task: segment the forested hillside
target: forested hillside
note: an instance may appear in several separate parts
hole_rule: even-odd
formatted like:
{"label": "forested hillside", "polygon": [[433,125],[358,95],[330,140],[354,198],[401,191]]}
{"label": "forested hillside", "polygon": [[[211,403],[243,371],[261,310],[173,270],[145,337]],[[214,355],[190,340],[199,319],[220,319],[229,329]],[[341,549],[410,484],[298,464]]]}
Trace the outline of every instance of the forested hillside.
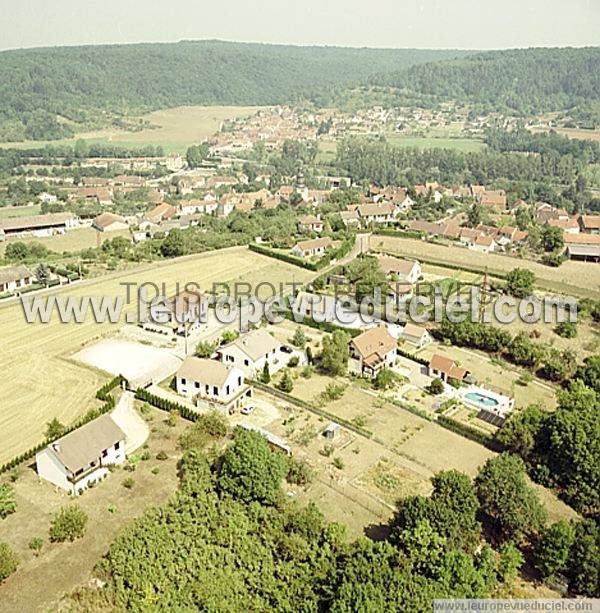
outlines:
{"label": "forested hillside", "polygon": [[307,47],[203,41],[186,41],[172,44],[148,44],[46,48],[0,52],[0,140],[59,138],[73,133],[71,122],[97,121],[104,119],[96,112],[123,113],[189,104],[208,105],[260,105],[288,103],[322,88],[362,81],[374,73],[402,69],[417,63],[464,55],[460,51],[369,49],[322,47]]}
{"label": "forested hillside", "polygon": [[479,53],[463,58],[432,62],[410,67],[395,73],[372,78],[372,83],[409,90],[425,96],[436,96],[440,99],[450,99],[471,103],[480,104],[488,110],[511,110],[519,112],[535,112],[564,109],[577,105],[587,105],[600,102],[600,47],[576,49],[520,49]]}

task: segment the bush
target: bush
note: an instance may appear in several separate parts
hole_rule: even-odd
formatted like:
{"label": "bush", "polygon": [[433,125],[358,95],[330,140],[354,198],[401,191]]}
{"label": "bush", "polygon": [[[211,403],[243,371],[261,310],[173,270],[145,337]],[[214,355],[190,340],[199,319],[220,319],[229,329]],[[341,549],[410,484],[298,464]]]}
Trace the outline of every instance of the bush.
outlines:
{"label": "bush", "polygon": [[16,556],[8,544],[0,541],[0,583],[13,573],[17,569],[18,563]]}
{"label": "bush", "polygon": [[157,453],[156,458],[158,460],[163,461],[168,459],[168,456],[165,451],[162,450]]}
{"label": "bush", "polygon": [[293,389],[293,381],[290,373],[286,370],[283,374],[281,379],[277,385],[278,389],[286,393],[290,393]]}
{"label": "bush", "polygon": [[134,487],[135,483],[134,479],[131,477],[126,477],[122,482],[123,487],[127,489],[131,489]]}
{"label": "bush", "polygon": [[35,537],[29,542],[28,547],[38,555],[42,548],[44,542],[42,537]]}
{"label": "bush", "polygon": [[14,493],[14,489],[8,484],[0,484],[0,519],[4,519],[9,515],[15,512],[16,508],[16,502]]}
{"label": "bush", "polygon": [[434,395],[438,395],[442,393],[444,390],[444,385],[441,379],[437,378],[433,379],[428,387],[429,392]]}
{"label": "bush", "polygon": [[72,505],[67,507],[63,507],[53,519],[50,528],[50,538],[51,542],[57,542],[72,541],[82,537],[85,533],[88,517],[86,513],[77,505]]}
{"label": "bush", "polygon": [[339,470],[341,470],[343,469],[345,465],[343,460],[339,457],[335,457],[332,463],[334,465],[333,466]]}
{"label": "bush", "polygon": [[570,339],[577,337],[577,324],[573,322],[566,321],[560,323],[556,325],[555,330],[556,334],[564,338]]}
{"label": "bush", "polygon": [[287,366],[291,368],[298,366],[299,362],[299,358],[298,356],[294,356],[289,359]]}
{"label": "bush", "polygon": [[288,463],[288,471],[286,476],[286,480],[288,483],[302,486],[311,482],[313,478],[313,471],[306,462],[293,458],[289,458]]}

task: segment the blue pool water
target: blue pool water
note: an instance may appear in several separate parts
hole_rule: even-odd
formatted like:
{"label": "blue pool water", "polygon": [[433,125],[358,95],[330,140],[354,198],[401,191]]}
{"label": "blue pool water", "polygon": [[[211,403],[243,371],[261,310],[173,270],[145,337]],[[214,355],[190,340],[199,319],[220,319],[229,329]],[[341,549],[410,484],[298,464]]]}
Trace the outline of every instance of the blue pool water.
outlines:
{"label": "blue pool water", "polygon": [[464,397],[482,406],[487,407],[496,406],[499,404],[498,401],[488,396],[475,392],[470,392],[464,395],[466,396]]}

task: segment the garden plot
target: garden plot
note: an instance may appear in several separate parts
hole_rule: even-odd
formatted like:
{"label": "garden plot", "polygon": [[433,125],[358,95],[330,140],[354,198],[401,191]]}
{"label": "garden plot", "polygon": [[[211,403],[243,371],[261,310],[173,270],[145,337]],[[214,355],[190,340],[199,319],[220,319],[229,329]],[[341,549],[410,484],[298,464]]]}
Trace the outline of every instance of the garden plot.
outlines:
{"label": "garden plot", "polygon": [[173,374],[179,367],[181,361],[171,350],[120,339],[107,339],[91,345],[76,353],[73,358],[78,361],[116,376],[121,375],[125,377],[134,388],[146,384],[151,381],[157,382],[165,379]]}

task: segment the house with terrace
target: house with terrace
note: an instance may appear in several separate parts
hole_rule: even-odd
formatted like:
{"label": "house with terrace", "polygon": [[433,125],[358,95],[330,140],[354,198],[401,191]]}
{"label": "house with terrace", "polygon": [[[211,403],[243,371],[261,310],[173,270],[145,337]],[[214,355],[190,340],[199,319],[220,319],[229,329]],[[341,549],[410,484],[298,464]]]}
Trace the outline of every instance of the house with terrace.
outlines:
{"label": "house with terrace", "polygon": [[393,366],[397,357],[397,341],[388,331],[386,325],[380,325],[364,332],[351,340],[349,344],[349,356],[348,369],[350,374],[373,379],[381,370]]}
{"label": "house with terrace", "polygon": [[236,409],[241,408],[248,398],[252,397],[252,389],[244,381],[244,373],[240,368],[215,360],[194,357],[190,356],[185,359],[178,370],[175,377],[175,385],[177,393],[188,398],[200,408],[214,409],[227,414],[233,413]]}

